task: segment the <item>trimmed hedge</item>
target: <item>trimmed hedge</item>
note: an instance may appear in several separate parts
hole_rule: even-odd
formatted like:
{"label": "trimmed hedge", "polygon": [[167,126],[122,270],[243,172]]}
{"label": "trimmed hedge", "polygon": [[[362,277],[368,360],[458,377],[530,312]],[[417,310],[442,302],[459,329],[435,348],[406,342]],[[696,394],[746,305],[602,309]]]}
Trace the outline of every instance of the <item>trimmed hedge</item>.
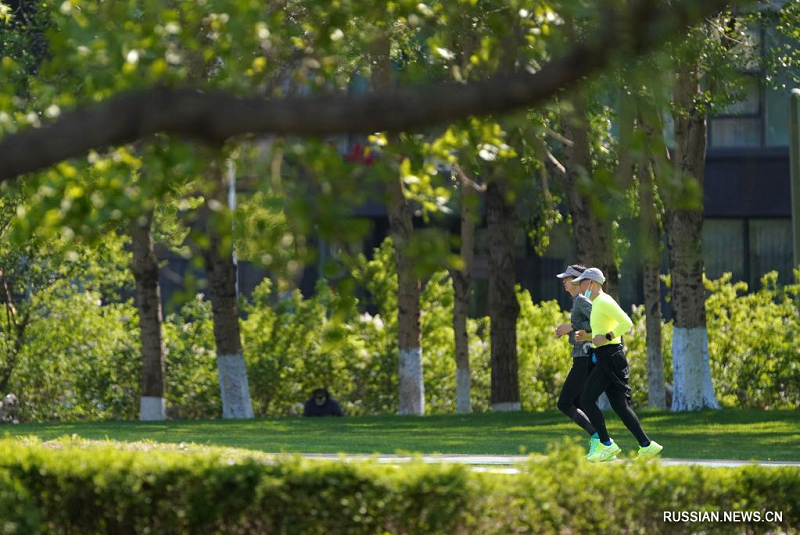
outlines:
{"label": "trimmed hedge", "polygon": [[[412,464],[392,467],[371,462],[352,463],[285,459],[269,466],[248,458],[234,461],[219,453],[182,453],[171,451],[125,451],[112,447],[80,447],[68,444],[28,445],[8,439],[0,441],[0,530],[1,534],[66,533],[276,533],[347,534],[392,533],[415,534],[442,533],[692,533],[797,532],[800,525],[800,469],[751,466],[742,468],[666,467],[656,463],[590,465],[581,459],[579,449],[566,448],[526,464],[519,475],[476,473],[463,466]],[[663,511],[777,511],[783,514],[783,524],[663,523]]]}

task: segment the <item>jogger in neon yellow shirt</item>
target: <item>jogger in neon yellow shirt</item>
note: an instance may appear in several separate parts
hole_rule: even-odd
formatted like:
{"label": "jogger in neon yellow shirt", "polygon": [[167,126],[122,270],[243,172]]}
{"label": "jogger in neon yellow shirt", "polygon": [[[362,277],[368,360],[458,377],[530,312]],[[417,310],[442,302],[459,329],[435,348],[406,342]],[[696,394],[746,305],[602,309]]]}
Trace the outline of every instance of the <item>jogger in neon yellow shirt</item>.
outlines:
{"label": "jogger in neon yellow shirt", "polygon": [[[633,322],[612,297],[605,293],[601,292],[592,300],[592,311],[590,319],[592,333],[597,333],[604,334],[611,332],[613,336],[610,341],[603,336],[600,340],[593,341],[594,348],[614,344],[618,345],[622,343],[621,336],[630,330],[633,325]],[[599,341],[600,344],[595,343]]]}
{"label": "jogger in neon yellow shirt", "polygon": [[[645,433],[630,403],[629,368],[620,337],[634,325],[628,316],[611,297],[601,290],[606,278],[598,268],[589,268],[573,280],[573,284],[578,284],[581,291],[592,303],[590,322],[592,330],[592,342],[594,347],[592,360],[595,365],[590,374],[579,403],[599,435],[601,444],[587,456],[588,461],[599,462],[613,459],[622,450],[609,437],[602,411],[597,406],[597,400],[601,394],[605,392],[613,409],[640,444],[639,457],[648,458],[656,455],[663,449],[661,445],[649,439]],[[589,339],[585,333],[576,333],[576,339]]]}

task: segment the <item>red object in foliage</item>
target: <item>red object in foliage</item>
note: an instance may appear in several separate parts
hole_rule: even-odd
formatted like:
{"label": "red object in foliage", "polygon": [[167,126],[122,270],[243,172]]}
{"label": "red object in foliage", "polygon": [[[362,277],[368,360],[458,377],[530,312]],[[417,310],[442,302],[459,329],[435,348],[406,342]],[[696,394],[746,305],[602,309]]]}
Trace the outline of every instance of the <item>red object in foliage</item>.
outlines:
{"label": "red object in foliage", "polygon": [[345,160],[351,163],[369,166],[373,164],[376,160],[374,153],[370,146],[362,147],[360,142],[356,142],[350,152],[344,156]]}

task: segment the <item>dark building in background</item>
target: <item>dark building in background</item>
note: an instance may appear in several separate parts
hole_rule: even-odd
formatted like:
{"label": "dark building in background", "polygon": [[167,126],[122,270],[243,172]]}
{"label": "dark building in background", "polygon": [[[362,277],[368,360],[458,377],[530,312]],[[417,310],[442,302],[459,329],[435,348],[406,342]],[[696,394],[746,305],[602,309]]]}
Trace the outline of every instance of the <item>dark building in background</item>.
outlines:
{"label": "dark building in background", "polygon": [[[709,120],[709,143],[705,181],[705,197],[704,210],[707,219],[704,230],[704,253],[708,277],[717,277],[726,272],[732,272],[734,280],[747,281],[751,288],[757,287],[762,274],[777,269],[782,283],[793,281],[789,143],[790,92],[791,84],[788,78],[779,76],[768,82],[766,74],[754,65],[746,74],[744,98]],[[774,30],[762,30],[749,33],[763,55],[783,43]]]}

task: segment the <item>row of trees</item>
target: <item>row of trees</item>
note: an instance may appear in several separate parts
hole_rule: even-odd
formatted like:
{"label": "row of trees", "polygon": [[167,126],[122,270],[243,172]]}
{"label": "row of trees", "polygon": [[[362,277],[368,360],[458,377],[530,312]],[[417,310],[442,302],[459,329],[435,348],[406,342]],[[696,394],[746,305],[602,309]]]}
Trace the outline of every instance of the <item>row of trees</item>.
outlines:
{"label": "row of trees", "polygon": [[[478,195],[483,193],[490,245],[491,401],[493,410],[520,410],[513,238],[531,203],[537,220],[529,229],[543,247],[559,216],[558,200],[568,204],[579,261],[600,267],[609,276],[609,291],[616,293],[615,225],[626,195],[640,195],[642,225],[651,246],[645,254],[652,404],[664,406],[657,262],[662,224],[667,239],[675,317],[673,410],[717,407],[710,375],[702,277],[701,238],[705,119],[712,108],[735,99],[736,69],[751,58],[747,29],[762,17],[724,12],[725,2],[564,2],[557,5],[466,1],[361,3],[214,1],[166,6],[157,1],[81,2],[70,0],[54,7],[36,3],[5,10],[3,74],[9,81],[0,92],[0,179],[20,199],[9,219],[9,239],[25,245],[39,235],[89,241],[109,231],[130,233],[143,352],[142,419],[164,418],[164,353],[156,242],[182,248],[206,270],[209,282],[224,418],[253,416],[241,341],[233,249],[279,273],[308,259],[307,238],[312,235],[346,247],[363,236],[363,226],[347,216],[371,189],[384,193],[397,265],[399,413],[419,414],[425,411],[419,298],[424,278],[436,267],[449,266],[454,286],[459,410],[470,411],[469,358],[465,329]],[[345,163],[330,142],[282,136],[373,132],[369,150],[379,155],[371,166]],[[460,254],[453,254],[442,233],[413,227],[415,211],[427,219],[457,203],[462,211]],[[234,171],[250,194],[236,212],[229,209],[227,194]],[[329,94],[352,87],[356,72],[371,83],[366,95]],[[670,156],[662,119],[670,114],[674,125],[674,147]],[[788,28],[794,14],[791,4],[782,13]],[[153,236],[171,226],[178,229],[169,236]],[[505,116],[489,115],[522,108]]]}
{"label": "row of trees", "polygon": [[[241,303],[241,332],[254,414],[260,417],[297,414],[310,391],[324,383],[351,415],[396,413],[399,399],[397,369],[397,281],[392,243],[388,238],[369,260],[358,258],[353,274],[359,285],[369,289],[369,295],[354,300],[319,281],[315,295],[304,298],[298,290],[287,294],[267,278]],[[97,247],[79,247],[77,262],[64,262],[69,277],[31,289],[32,310],[21,302],[19,312],[31,313],[6,391],[14,392],[23,402],[21,416],[26,422],[140,418],[141,364],[140,319],[132,297],[135,283],[129,268],[131,253],[124,245],[128,238],[108,234]],[[800,405],[800,378],[793,341],[800,329],[795,312],[798,302],[798,284],[778,285],[773,272],[748,293],[745,283],[730,283],[730,277],[706,282],[709,340],[714,387],[721,407],[792,409]],[[172,311],[169,305],[162,328],[166,354],[165,392],[168,418],[220,418],[222,413],[211,302],[198,296]],[[534,304],[527,289],[516,293],[520,308],[517,339],[521,405],[523,411],[555,410],[559,390],[570,367],[568,342],[553,336],[552,325],[563,322],[564,313],[555,300]],[[454,293],[447,271],[438,271],[427,280],[421,297],[426,414],[457,411],[457,374],[453,328]],[[490,411],[491,371],[489,317],[468,318],[467,327],[470,356],[471,405],[474,411]],[[635,404],[647,404],[645,323],[643,307],[636,307],[632,316],[636,327],[626,341]],[[672,376],[672,323],[664,323],[664,372]],[[4,359],[15,330],[0,315]]]}

